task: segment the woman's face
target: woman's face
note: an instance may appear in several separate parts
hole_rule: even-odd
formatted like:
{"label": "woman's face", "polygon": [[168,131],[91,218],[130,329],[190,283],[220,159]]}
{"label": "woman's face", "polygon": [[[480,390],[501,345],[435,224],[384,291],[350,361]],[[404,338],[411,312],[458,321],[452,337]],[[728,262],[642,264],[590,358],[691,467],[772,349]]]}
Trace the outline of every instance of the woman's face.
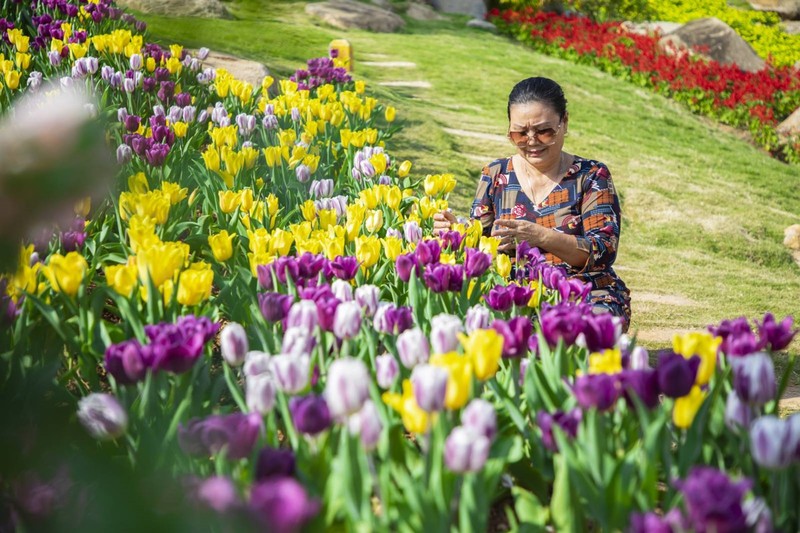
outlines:
{"label": "woman's face", "polygon": [[509,137],[517,148],[519,154],[537,169],[544,170],[553,166],[560,160],[568,119],[566,114],[562,120],[554,109],[546,104],[538,102],[525,103],[511,105],[510,112]]}

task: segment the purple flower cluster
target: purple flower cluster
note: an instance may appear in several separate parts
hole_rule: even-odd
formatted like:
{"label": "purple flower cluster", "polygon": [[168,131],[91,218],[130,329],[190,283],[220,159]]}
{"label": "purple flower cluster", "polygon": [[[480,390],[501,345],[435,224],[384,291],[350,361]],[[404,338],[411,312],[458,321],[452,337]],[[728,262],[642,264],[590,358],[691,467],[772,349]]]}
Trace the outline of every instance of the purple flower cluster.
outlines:
{"label": "purple flower cluster", "polygon": [[[306,252],[299,257],[286,256],[280,257],[268,265],[260,265],[256,266],[258,282],[261,288],[269,291],[274,289],[274,280],[283,285],[290,279],[297,287],[314,287],[317,283],[320,272],[326,280],[330,280],[335,276],[345,279],[351,279],[340,276],[358,269],[357,259],[350,257],[338,257],[333,261],[327,260],[323,255]],[[333,263],[337,265],[337,270],[334,272]],[[355,267],[351,266],[355,262]]]}
{"label": "purple flower cluster", "polygon": [[67,231],[61,232],[60,238],[64,251],[69,252],[75,251],[82,248],[87,236],[85,229],[85,219],[78,217],[76,217]]}
{"label": "purple flower cluster", "polygon": [[394,335],[398,335],[404,331],[412,327],[414,322],[411,308],[407,306],[397,306],[393,303],[382,302],[378,306],[373,319],[374,328],[379,332]]}
{"label": "purple flower cluster", "polygon": [[184,424],[180,424],[178,430],[178,442],[182,450],[189,455],[204,457],[212,456],[224,450],[226,457],[233,460],[241,459],[250,455],[261,430],[263,422],[260,414],[256,413],[244,414],[240,412],[227,415],[212,415],[203,419],[193,419]]}
{"label": "purple flower cluster", "polygon": [[723,472],[711,467],[695,466],[684,480],[675,480],[674,485],[683,495],[687,515],[688,529],[699,533],[710,532],[735,531],[748,531],[747,518],[743,504],[743,498],[752,486],[752,482],[746,478],[735,483]]}
{"label": "purple flower cluster", "polygon": [[524,316],[519,316],[506,321],[499,319],[494,320],[491,326],[496,332],[503,336],[503,357],[512,358],[516,358],[525,357],[529,350],[529,341],[531,337],[533,329],[533,325],[530,319]]}
{"label": "purple flower cluster", "polygon": [[119,384],[132,384],[144,379],[148,370],[181,373],[188,371],[202,354],[205,344],[214,337],[219,329],[219,324],[213,323],[206,317],[198,317],[190,315],[179,318],[175,324],[166,323],[144,326],[149,343],[142,345],[136,338],[110,345],[105,351],[105,367]]}
{"label": "purple flower cluster", "polygon": [[729,357],[737,357],[746,356],[756,352],[765,350],[778,351],[785,349],[792,341],[799,330],[793,327],[793,316],[787,316],[781,322],[777,322],[771,313],[766,313],[761,322],[756,321],[757,335],[753,330],[747,318],[741,317],[736,319],[722,321],[718,326],[709,326],[708,330],[714,335],[723,339],[720,350]]}
{"label": "purple flower cluster", "polygon": [[558,447],[553,432],[553,426],[557,425],[560,429],[568,438],[573,439],[577,436],[578,428],[582,419],[582,411],[579,409],[574,409],[568,412],[557,411],[551,414],[544,411],[539,411],[536,417],[536,421],[542,433],[542,440],[545,447],[552,452],[558,452]]}
{"label": "purple flower cluster", "polygon": [[545,303],[542,308],[540,318],[543,336],[550,346],[554,347],[562,340],[567,346],[577,343],[586,347],[591,353],[614,347],[621,336],[621,328],[618,319],[608,314],[596,314],[592,312],[592,307],[586,303],[563,301],[557,304],[553,305]]}
{"label": "purple flower cluster", "polygon": [[327,57],[314,58],[307,61],[307,69],[298,69],[289,79],[297,83],[300,90],[310,90],[329,83],[340,84],[351,82],[352,79],[345,69],[340,67],[335,67],[332,59]]}

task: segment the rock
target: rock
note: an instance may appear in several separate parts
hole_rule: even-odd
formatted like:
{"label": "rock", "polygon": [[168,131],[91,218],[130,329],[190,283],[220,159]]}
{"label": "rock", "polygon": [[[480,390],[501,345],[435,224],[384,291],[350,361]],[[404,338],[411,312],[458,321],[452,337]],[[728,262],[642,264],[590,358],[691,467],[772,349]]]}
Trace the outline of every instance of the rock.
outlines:
{"label": "rock", "polygon": [[748,43],[741,38],[732,28],[717,18],[711,17],[693,20],[661,38],[660,44],[667,50],[671,46],[680,49],[685,49],[692,51],[697,47],[706,50],[702,55],[724,65],[736,64],[740,69],[749,72],[755,72],[765,68],[765,61],[759,57]]}
{"label": "rock", "polygon": [[782,26],[785,32],[789,34],[800,34],[800,21],[783,21]]}
{"label": "rock", "polygon": [[407,16],[415,20],[425,21],[430,20],[441,20],[444,18],[436,12],[433,8],[426,4],[415,2],[413,2],[408,5],[406,12]]}
{"label": "rock", "polygon": [[382,9],[391,10],[392,6],[391,1],[389,0],[371,0],[371,2]]}
{"label": "rock", "polygon": [[665,35],[674,31],[680,28],[683,24],[672,22],[662,21],[644,22],[638,23],[627,21],[622,23],[622,27],[629,32],[642,35],[649,35],[656,34]]}
{"label": "rock", "polygon": [[784,239],[783,244],[791,250],[800,251],[800,224],[795,224],[788,227],[784,231]]}
{"label": "rock", "polygon": [[466,26],[473,28],[490,31],[495,33],[497,30],[496,26],[492,23],[482,19],[475,18],[467,22]]}
{"label": "rock", "polygon": [[792,20],[796,20],[800,19],[800,0],[749,0],[750,5],[756,10],[774,12],[782,18]]}
{"label": "rock", "polygon": [[117,4],[123,7],[133,9],[145,13],[169,16],[184,16],[206,18],[231,18],[231,16],[223,4],[218,0],[118,0]]}
{"label": "rock", "polygon": [[341,29],[348,29],[355,28],[384,33],[394,32],[403,27],[405,22],[401,17],[385,9],[372,5],[350,0],[331,0],[326,2],[308,4],[305,9],[306,13],[317,17],[329,24]]}
{"label": "rock", "polygon": [[430,0],[430,3],[439,11],[447,13],[454,13],[470,15],[474,17],[483,19],[487,12],[484,0]]}
{"label": "rock", "polygon": [[205,66],[216,68],[223,68],[232,74],[236,79],[250,83],[256,88],[260,86],[264,77],[270,75],[268,68],[264,65],[258,62],[212,51],[203,62]]}
{"label": "rock", "polygon": [[798,108],[775,129],[777,133],[784,136],[788,136],[800,134],[800,108]]}

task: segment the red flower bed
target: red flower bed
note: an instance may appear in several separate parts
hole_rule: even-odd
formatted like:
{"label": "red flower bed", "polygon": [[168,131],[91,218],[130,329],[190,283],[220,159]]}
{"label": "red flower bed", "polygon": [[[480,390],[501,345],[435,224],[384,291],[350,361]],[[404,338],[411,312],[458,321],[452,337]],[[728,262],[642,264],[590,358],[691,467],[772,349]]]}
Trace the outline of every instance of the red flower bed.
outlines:
{"label": "red flower bed", "polygon": [[667,50],[660,46],[658,36],[641,35],[628,32],[617,22],[596,23],[585,17],[539,12],[529,8],[521,10],[491,10],[489,17],[500,29],[531,45],[539,51],[581,63],[593,65],[615,75],[632,81],[638,85],[650,87],[660,93],[686,104],[692,111],[713,117],[725,123],[749,129],[755,141],[782,159],[800,164],[800,141],[779,138],[774,128],[800,105],[800,74],[794,67],[777,67],[768,63],[767,68],[755,73],[746,72],[733,65],[723,65],[691,55],[685,51]]}

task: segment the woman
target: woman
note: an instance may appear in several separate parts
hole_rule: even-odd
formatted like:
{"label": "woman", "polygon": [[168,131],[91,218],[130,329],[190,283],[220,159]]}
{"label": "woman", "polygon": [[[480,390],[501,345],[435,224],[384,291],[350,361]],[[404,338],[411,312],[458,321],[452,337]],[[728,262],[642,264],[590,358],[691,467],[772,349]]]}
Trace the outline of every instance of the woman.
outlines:
{"label": "woman", "polygon": [[[501,238],[499,251],[513,254],[517,244],[524,241],[542,250],[550,263],[564,266],[569,276],[591,284],[590,302],[597,312],[610,312],[621,319],[624,332],[628,329],[631,314],[629,291],[611,267],[616,257],[621,221],[619,201],[608,169],[603,163],[573,155],[562,150],[568,130],[567,102],[560,86],[549,78],[533,77],[519,82],[510,93],[508,102],[509,136],[518,152],[510,157],[496,160],[484,167],[470,216],[481,221],[485,233]],[[434,214],[434,231],[446,230],[457,220],[451,212]]]}

